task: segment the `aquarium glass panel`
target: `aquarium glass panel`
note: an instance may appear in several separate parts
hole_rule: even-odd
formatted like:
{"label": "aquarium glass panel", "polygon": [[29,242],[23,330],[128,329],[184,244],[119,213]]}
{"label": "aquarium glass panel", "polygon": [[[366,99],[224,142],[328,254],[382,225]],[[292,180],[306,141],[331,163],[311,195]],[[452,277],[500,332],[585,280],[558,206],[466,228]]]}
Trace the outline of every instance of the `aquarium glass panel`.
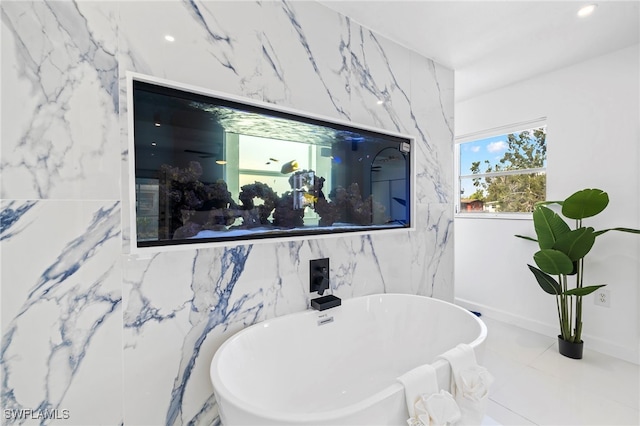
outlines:
{"label": "aquarium glass panel", "polygon": [[333,122],[225,97],[133,80],[133,130],[135,169],[135,223],[137,247],[256,239],[406,228],[411,227],[410,188],[412,138]]}

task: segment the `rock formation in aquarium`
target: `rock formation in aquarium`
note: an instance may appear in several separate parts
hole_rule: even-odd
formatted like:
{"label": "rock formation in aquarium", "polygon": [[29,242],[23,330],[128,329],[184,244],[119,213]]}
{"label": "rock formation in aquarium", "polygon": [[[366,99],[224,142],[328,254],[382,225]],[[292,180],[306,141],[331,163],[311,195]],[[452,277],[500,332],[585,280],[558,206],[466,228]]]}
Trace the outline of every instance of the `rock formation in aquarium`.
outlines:
{"label": "rock formation in aquarium", "polygon": [[176,229],[173,235],[173,239],[182,239],[189,238],[196,235],[203,230],[203,226],[199,224],[192,222],[187,222],[186,224]]}
{"label": "rock formation in aquarium", "polygon": [[[295,228],[304,227],[304,214],[306,207],[313,208],[320,217],[319,226],[330,226],[336,223],[347,223],[357,225],[372,225],[374,211],[384,212],[384,207],[370,196],[363,200],[358,183],[353,183],[346,188],[338,186],[329,195],[329,200],[325,197],[323,190],[325,179],[320,176],[316,176],[314,170],[297,170],[288,178],[292,190],[286,192],[280,197],[269,185],[259,182],[242,186],[239,196],[240,206],[233,200],[226,183],[222,179],[212,183],[204,183],[199,180],[202,174],[202,168],[199,162],[193,161],[185,168],[175,167],[165,164],[160,167],[160,213],[164,212],[168,217],[159,231],[163,238],[183,239],[190,238],[205,230],[222,231],[229,229],[249,229],[259,227]],[[242,220],[241,224],[233,225],[238,217]],[[256,205],[255,199],[262,199],[262,204]],[[273,212],[273,224],[268,220]]]}
{"label": "rock formation in aquarium", "polygon": [[[242,203],[242,209],[243,227],[249,228],[258,226],[271,225],[271,223],[268,219],[275,207],[278,199],[277,195],[267,184],[255,181],[255,183],[242,186],[239,198]],[[263,200],[263,204],[256,207],[254,201],[255,197]]]}
{"label": "rock formation in aquarium", "polygon": [[283,228],[292,228],[304,226],[304,209],[298,209],[294,208],[294,192],[290,191],[286,191],[278,200],[274,214],[274,225]]}
{"label": "rock formation in aquarium", "polygon": [[314,183],[314,188],[318,196],[313,208],[320,217],[319,226],[331,226],[332,224],[340,219],[341,213],[338,205],[326,199],[322,190],[326,179],[318,176]]}
{"label": "rock formation in aquarium", "polygon": [[336,203],[333,203],[325,198],[322,198],[317,201],[315,205],[315,209],[316,213],[320,216],[319,226],[323,227],[330,226],[339,220],[341,213]]}
{"label": "rock formation in aquarium", "polygon": [[323,198],[318,200],[315,205],[315,209],[321,218],[319,222],[320,226],[330,226],[337,222],[341,222],[362,225],[371,225],[373,222],[373,214],[375,210],[383,214],[385,210],[384,206],[374,200],[372,195],[363,200],[358,183],[353,183],[347,188],[338,186],[329,194],[330,202]]}
{"label": "rock formation in aquarium", "polygon": [[166,239],[171,236],[175,239],[189,238],[204,229],[219,229],[233,224],[237,215],[238,207],[227,188],[226,182],[219,180],[213,183],[205,184],[199,180],[202,174],[202,168],[199,162],[192,160],[186,168],[175,167],[165,164],[160,167],[160,178],[159,193],[160,211],[165,213],[170,217],[159,231]]}

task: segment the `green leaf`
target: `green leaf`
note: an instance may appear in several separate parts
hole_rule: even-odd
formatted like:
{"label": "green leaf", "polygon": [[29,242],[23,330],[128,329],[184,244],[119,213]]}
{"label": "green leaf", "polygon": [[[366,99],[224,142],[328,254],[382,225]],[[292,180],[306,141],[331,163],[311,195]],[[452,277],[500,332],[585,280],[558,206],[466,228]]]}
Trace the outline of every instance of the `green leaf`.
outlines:
{"label": "green leaf", "polygon": [[531,241],[536,242],[538,242],[539,241],[531,237],[527,236],[520,235],[516,234],[517,235],[513,235],[516,237]]}
{"label": "green leaf", "polygon": [[595,237],[594,228],[590,227],[587,228],[583,227],[569,232],[560,236],[553,246],[553,249],[558,250],[566,254],[572,261],[576,261],[586,256],[594,245],[596,236]]}
{"label": "green leaf", "polygon": [[553,247],[559,236],[565,234],[571,230],[567,223],[556,213],[547,207],[539,206],[534,209],[533,216],[534,226],[538,240],[539,245],[541,249],[549,249]]}
{"label": "green leaf", "polygon": [[576,275],[578,271],[578,261],[573,261],[573,268],[572,272],[567,274],[568,275]]}
{"label": "green leaf", "polygon": [[544,272],[537,268],[531,265],[528,265],[529,268],[534,275],[537,281],[540,286],[546,293],[554,295],[559,295],[562,291],[561,287],[556,280]]}
{"label": "green leaf", "polygon": [[595,236],[597,236],[605,233],[609,231],[618,231],[631,233],[640,234],[640,230],[638,229],[626,228],[622,227],[619,227],[615,228],[611,228],[595,232]]}
{"label": "green leaf", "polygon": [[573,270],[573,262],[566,254],[560,251],[552,249],[544,249],[534,253],[534,260],[540,269],[548,274],[555,275],[565,275],[570,274]]}
{"label": "green leaf", "polygon": [[562,205],[564,201],[553,201],[543,200],[545,201],[540,201],[535,203],[534,207],[540,206],[544,206],[554,204]]}
{"label": "green leaf", "polygon": [[589,286],[578,288],[571,289],[564,292],[562,294],[566,295],[579,296],[584,296],[590,294],[594,292],[598,289],[605,286],[606,285],[597,285],[593,286]]}
{"label": "green leaf", "polygon": [[609,202],[609,198],[607,193],[599,189],[584,189],[573,194],[565,200],[562,206],[562,213],[565,217],[573,219],[582,219],[594,216],[603,211],[607,206]]}

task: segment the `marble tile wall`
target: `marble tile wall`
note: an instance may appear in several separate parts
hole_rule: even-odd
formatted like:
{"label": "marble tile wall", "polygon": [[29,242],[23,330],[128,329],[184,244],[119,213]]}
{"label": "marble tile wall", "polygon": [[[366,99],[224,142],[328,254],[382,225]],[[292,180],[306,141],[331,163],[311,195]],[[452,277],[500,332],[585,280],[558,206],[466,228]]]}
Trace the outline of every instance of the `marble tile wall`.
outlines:
{"label": "marble tile wall", "polygon": [[[398,45],[315,2],[259,2],[191,1],[87,2],[3,1],[0,5],[2,16],[2,116],[0,174],[0,280],[2,341],[0,355],[2,424],[127,425],[155,425],[218,424],[217,409],[208,375],[209,362],[218,346],[233,333],[258,321],[308,308],[308,260],[330,256],[333,293],[343,298],[381,292],[404,292],[453,300],[452,202],[453,72]],[[128,129],[125,83],[127,70],[416,136],[417,229],[412,232],[251,244],[225,248],[188,249],[138,257],[129,254]],[[176,38],[172,44],[163,39],[168,32]]]}

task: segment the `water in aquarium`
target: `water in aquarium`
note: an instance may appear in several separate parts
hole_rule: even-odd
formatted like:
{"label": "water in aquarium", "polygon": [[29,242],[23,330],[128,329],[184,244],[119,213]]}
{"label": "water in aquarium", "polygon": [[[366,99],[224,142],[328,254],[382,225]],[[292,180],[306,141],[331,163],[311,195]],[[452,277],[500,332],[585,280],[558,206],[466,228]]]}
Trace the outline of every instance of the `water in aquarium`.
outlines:
{"label": "water in aquarium", "polygon": [[133,80],[133,99],[136,217],[137,247],[217,241],[241,240],[410,227],[410,172],[411,139],[331,122],[229,99]]}

